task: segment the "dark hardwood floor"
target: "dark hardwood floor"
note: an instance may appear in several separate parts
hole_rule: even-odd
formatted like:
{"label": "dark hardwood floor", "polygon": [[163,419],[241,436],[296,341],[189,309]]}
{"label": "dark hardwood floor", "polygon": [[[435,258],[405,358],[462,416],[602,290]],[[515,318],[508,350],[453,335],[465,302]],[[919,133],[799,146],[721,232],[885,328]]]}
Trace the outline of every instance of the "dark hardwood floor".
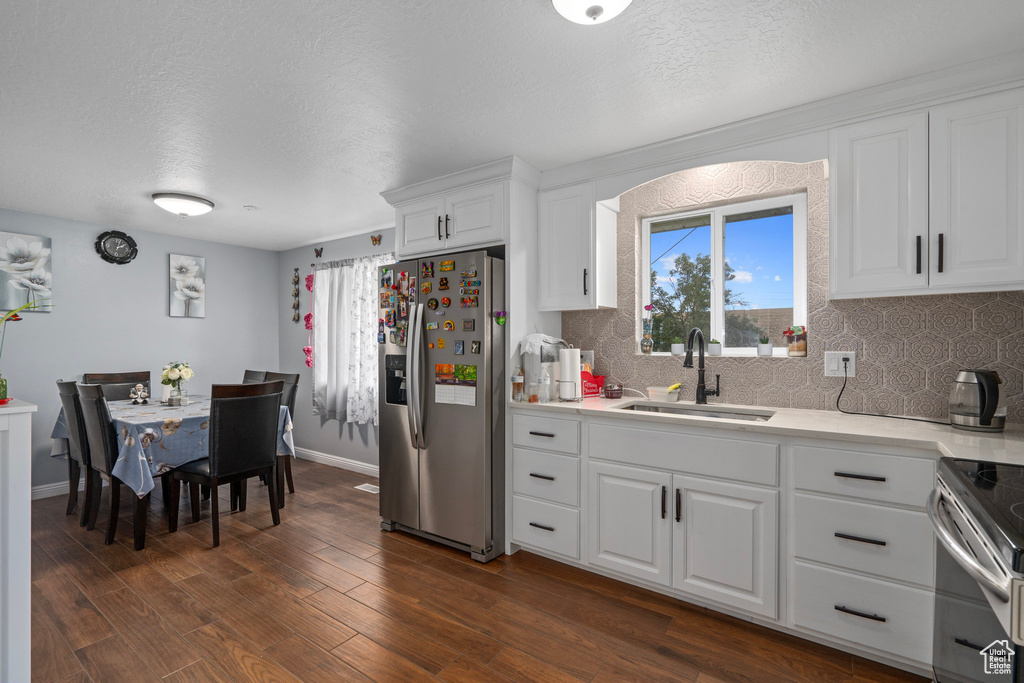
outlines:
{"label": "dark hardwood floor", "polygon": [[212,549],[208,500],[200,524],[183,523],[176,534],[169,534],[158,486],[151,505],[146,550],[133,552],[129,518],[120,523],[117,542],[105,547],[101,529],[88,532],[78,526],[77,515],[64,516],[65,497],[37,500],[32,507],[32,641],[33,681],[337,681],[341,680],[550,681],[898,681],[923,680],[893,669],[523,552],[482,565],[453,550],[409,536],[379,531],[376,496],[353,488],[368,477],[303,461],[294,461],[297,494],[288,496],[280,527],[272,526],[264,488],[251,482],[247,512],[228,513],[227,487],[221,487],[221,547]]}

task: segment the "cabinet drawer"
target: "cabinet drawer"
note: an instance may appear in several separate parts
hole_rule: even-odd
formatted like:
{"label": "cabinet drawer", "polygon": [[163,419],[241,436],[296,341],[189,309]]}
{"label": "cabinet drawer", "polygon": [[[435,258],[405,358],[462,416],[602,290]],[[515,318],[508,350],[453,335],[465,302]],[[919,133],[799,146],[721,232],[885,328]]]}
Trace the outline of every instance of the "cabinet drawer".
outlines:
{"label": "cabinet drawer", "polygon": [[928,666],[931,662],[934,603],[934,593],[834,570],[794,562],[792,575],[793,621],[796,626],[910,659]]}
{"label": "cabinet drawer", "polygon": [[579,454],[580,442],[580,423],[576,421],[528,415],[516,414],[513,418],[513,441],[514,445],[560,452],[571,454]]}
{"label": "cabinet drawer", "polygon": [[589,426],[589,454],[591,458],[645,466],[665,470],[772,486],[778,485],[778,444],[699,435],[683,432],[675,432],[597,424]]}
{"label": "cabinet drawer", "polygon": [[577,559],[579,554],[579,514],[577,510],[513,495],[513,533],[514,541]]}
{"label": "cabinet drawer", "polygon": [[934,535],[925,513],[856,502],[824,498],[802,494],[794,494],[795,554],[799,557],[923,585],[929,588],[934,587]]}
{"label": "cabinet drawer", "polygon": [[915,506],[923,508],[928,495],[934,486],[935,463],[932,459],[885,455],[859,451],[843,450],[805,446],[794,446],[795,487],[801,489]]}
{"label": "cabinet drawer", "polygon": [[523,449],[514,448],[514,493],[525,495],[575,507],[579,506],[579,476],[580,462],[578,457],[559,455]]}

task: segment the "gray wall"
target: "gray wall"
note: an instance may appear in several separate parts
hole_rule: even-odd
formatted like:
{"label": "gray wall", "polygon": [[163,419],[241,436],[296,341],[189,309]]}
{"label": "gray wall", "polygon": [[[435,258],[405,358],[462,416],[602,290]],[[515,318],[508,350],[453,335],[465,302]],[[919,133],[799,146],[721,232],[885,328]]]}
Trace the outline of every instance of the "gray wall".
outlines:
{"label": "gray wall", "polygon": [[[33,486],[66,481],[66,464],[49,457],[51,447],[50,432],[60,409],[55,384],[56,379],[80,379],[83,372],[151,371],[154,385],[165,362],[179,359],[189,361],[197,375],[188,385],[191,392],[208,394],[211,383],[239,382],[246,367],[272,368],[277,365],[280,317],[279,288],[276,278],[278,253],[139,231],[126,231],[138,241],[140,255],[129,265],[106,264],[94,250],[95,239],[107,226],[0,209],[0,230],[51,237],[52,241],[54,308],[51,313],[25,313],[22,322],[9,323],[0,366],[10,395],[40,406],[33,418]],[[206,257],[207,272],[206,319],[169,318],[168,313],[168,254],[172,252]]]}
{"label": "gray wall", "polygon": [[[280,321],[280,367],[282,372],[300,373],[299,392],[296,405],[296,414],[293,419],[295,444],[297,448],[349,459],[376,466],[378,462],[378,429],[371,424],[360,425],[332,420],[323,420],[312,412],[312,371],[305,366],[305,356],[302,349],[308,344],[308,333],[301,318],[309,311],[309,292],[305,289],[304,280],[313,262],[337,260],[393,251],[394,239],[393,228],[300,248],[279,253],[277,278],[281,310]],[[300,274],[300,323],[291,322],[291,278],[297,266]],[[369,234],[382,234],[381,246],[373,246]],[[324,248],[321,259],[314,258],[314,246]]]}

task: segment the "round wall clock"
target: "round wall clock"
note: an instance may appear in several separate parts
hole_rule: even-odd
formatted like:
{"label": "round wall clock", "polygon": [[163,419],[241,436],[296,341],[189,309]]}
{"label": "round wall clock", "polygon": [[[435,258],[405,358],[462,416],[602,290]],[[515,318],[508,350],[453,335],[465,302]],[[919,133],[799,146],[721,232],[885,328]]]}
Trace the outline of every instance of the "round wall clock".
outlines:
{"label": "round wall clock", "polygon": [[133,238],[120,231],[108,231],[101,234],[96,240],[95,245],[96,250],[105,261],[117,264],[126,264],[133,260],[138,254],[137,244]]}

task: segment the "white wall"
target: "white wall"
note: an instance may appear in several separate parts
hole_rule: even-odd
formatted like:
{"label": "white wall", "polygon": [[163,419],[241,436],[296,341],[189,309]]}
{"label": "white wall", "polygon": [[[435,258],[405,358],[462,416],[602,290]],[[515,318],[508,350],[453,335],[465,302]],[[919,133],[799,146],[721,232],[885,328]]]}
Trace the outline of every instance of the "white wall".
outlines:
{"label": "white wall", "polygon": [[[197,374],[188,387],[192,393],[209,393],[210,384],[239,382],[246,367],[275,367],[278,359],[279,289],[275,283],[278,253],[139,231],[126,231],[138,241],[139,256],[128,265],[109,264],[101,259],[93,247],[96,238],[107,226],[0,209],[0,230],[44,236],[52,238],[53,311],[49,313],[23,313],[21,322],[8,323],[7,336],[0,359],[0,370],[8,382],[8,395],[39,405],[39,410],[33,417],[33,486],[67,481],[66,462],[50,458],[50,434],[60,408],[55,380],[79,380],[84,372],[150,371],[155,385],[161,367],[170,360],[188,360]],[[207,272],[206,319],[172,318],[168,316],[168,254],[172,252],[205,257]]]}
{"label": "white wall", "polygon": [[[378,463],[378,429],[370,424],[360,425],[324,419],[312,413],[312,371],[305,366],[305,356],[302,349],[308,344],[308,333],[302,319],[309,310],[309,294],[304,285],[305,276],[311,272],[311,264],[318,261],[338,260],[393,251],[394,244],[394,229],[372,231],[374,235],[382,235],[381,244],[375,247],[371,242],[370,233],[339,239],[321,244],[284,251],[279,253],[277,281],[280,303],[280,321],[279,366],[281,372],[300,373],[300,379],[295,415],[293,419],[295,444],[297,448],[356,461],[376,467]],[[291,278],[297,266],[300,274],[300,323],[291,323]],[[323,247],[322,258],[315,259],[314,247]]]}

